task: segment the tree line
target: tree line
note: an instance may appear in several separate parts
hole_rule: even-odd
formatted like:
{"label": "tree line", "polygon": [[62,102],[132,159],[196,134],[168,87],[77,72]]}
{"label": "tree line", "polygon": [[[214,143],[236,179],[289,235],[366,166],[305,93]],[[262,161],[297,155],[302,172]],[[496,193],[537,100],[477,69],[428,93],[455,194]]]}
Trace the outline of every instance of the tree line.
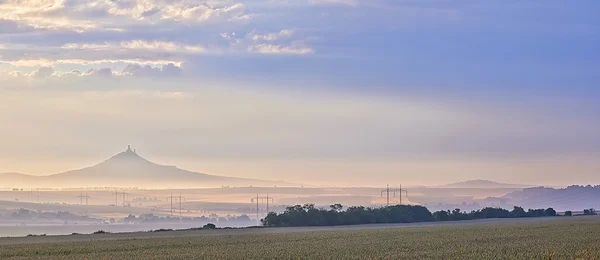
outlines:
{"label": "tree line", "polygon": [[465,212],[458,209],[450,211],[438,211],[431,213],[426,207],[418,205],[399,205],[380,207],[373,207],[353,206],[346,209],[340,204],[331,205],[329,209],[322,208],[318,208],[313,204],[306,204],[287,207],[283,213],[270,212],[265,218],[261,220],[263,226],[274,227],[315,226],[328,226],[384,223],[402,223],[444,221],[467,220],[494,218],[517,218],[530,217],[557,216],[557,212],[553,208],[541,209],[530,209],[526,211],[523,208],[515,206],[512,211],[500,208],[487,207],[482,209],[469,212]]}

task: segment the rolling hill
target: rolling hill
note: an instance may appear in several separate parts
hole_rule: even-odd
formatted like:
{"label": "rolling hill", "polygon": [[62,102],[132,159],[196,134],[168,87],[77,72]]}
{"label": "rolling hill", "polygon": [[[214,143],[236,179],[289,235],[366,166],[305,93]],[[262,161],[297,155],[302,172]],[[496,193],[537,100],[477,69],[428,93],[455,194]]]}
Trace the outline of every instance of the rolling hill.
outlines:
{"label": "rolling hill", "polygon": [[501,183],[488,180],[483,180],[479,179],[477,180],[471,180],[460,182],[445,185],[439,186],[437,187],[444,188],[498,188],[522,188],[533,187],[528,185],[513,184]]}
{"label": "rolling hill", "polygon": [[157,164],[141,157],[128,146],[128,149],[96,165],[89,167],[46,176],[36,176],[18,173],[6,173],[0,174],[0,186],[7,187],[30,188],[38,188],[42,187],[55,188],[96,187],[131,187],[154,188],[192,188],[234,186],[299,186],[289,183],[274,181],[220,176],[194,172],[171,166]]}

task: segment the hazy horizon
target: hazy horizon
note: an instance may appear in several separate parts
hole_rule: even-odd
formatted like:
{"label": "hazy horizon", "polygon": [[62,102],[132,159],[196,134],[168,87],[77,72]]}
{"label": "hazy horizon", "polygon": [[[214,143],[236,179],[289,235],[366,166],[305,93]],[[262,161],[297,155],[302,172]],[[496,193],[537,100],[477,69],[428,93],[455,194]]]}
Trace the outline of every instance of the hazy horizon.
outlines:
{"label": "hazy horizon", "polygon": [[208,174],[335,186],[380,186],[388,182],[409,185],[438,185],[474,179],[486,179],[506,183],[558,186],[600,183],[600,73],[598,3],[585,1],[576,5],[560,1],[530,2],[507,1],[482,4],[478,2],[358,0],[258,1],[153,0],[149,1],[51,0],[28,1],[6,0],[0,4],[0,171],[45,175],[91,166],[133,145],[142,156],[157,163]]}
{"label": "hazy horizon", "polygon": [[[503,183],[539,186],[560,186],[596,184],[592,182],[581,182],[567,181],[560,183],[523,182],[511,182],[514,178],[508,178],[506,172],[511,170],[507,168],[500,168],[492,163],[483,161],[478,163],[471,162],[467,165],[462,165],[457,161],[436,162],[436,164],[427,161],[417,162],[413,161],[409,164],[398,161],[374,161],[357,164],[347,160],[317,163],[308,161],[292,160],[268,161],[236,160],[237,171],[252,172],[252,175],[235,174],[236,172],[229,172],[232,161],[212,160],[187,162],[176,159],[155,160],[144,155],[142,151],[137,151],[142,157],[160,165],[175,166],[181,169],[214,175],[230,177],[239,177],[289,182],[307,185],[347,187],[380,187],[386,183],[400,183],[406,186],[435,186],[470,180],[479,180],[483,179]],[[452,172],[447,178],[441,177],[434,181],[424,181],[418,178],[407,178],[403,175],[392,177],[386,176],[385,168],[412,168],[412,172],[421,172],[426,169],[435,174]],[[33,173],[24,171],[0,171],[0,173],[14,172],[38,176],[46,176],[90,167],[102,162],[115,154],[111,154],[102,159],[93,160],[71,164],[60,165],[52,172]],[[556,169],[556,164],[547,165],[537,162],[537,166],[547,171],[554,167],[556,172],[566,169]],[[498,175],[484,178],[476,172],[491,170]],[[525,162],[517,160],[513,160],[510,165],[517,168],[522,167],[523,163],[531,165],[531,161]],[[466,168],[481,169],[472,174],[461,174],[460,169]],[[344,180],[345,174],[355,174],[356,177],[350,180]],[[302,168],[290,168],[290,164],[303,164]],[[287,171],[288,175],[270,174],[278,171]],[[333,172],[330,176],[321,176],[324,171]],[[354,169],[346,169],[349,163]],[[357,170],[356,165],[362,166]],[[149,188],[142,185],[140,188]],[[267,173],[263,172],[267,169]]]}

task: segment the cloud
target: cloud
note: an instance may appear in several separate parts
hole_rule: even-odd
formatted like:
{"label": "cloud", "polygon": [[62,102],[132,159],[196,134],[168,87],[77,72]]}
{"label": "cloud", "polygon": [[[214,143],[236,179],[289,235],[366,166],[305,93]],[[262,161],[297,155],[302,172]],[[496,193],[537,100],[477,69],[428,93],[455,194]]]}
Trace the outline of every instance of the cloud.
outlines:
{"label": "cloud", "polygon": [[259,34],[253,34],[252,32],[251,36],[252,40],[257,41],[275,41],[281,38],[288,38],[292,36],[294,32],[294,30],[288,29],[284,29],[277,33]]}
{"label": "cloud", "polygon": [[59,64],[76,64],[80,65],[126,63],[135,63],[147,65],[165,65],[171,63],[179,65],[190,55],[198,55],[205,51],[204,46],[179,43],[170,41],[155,41],[131,40],[129,41],[93,43],[69,43],[56,46],[49,44],[44,45],[26,44],[12,44],[4,45],[0,50],[0,64],[4,63],[20,67],[51,66]]}
{"label": "cloud", "polygon": [[82,43],[72,43],[61,46],[62,49],[71,50],[105,51],[113,52],[136,51],[152,51],[157,52],[180,53],[201,53],[205,51],[204,47],[200,45],[189,45],[168,41],[154,41],[134,40],[129,41],[125,41],[118,43],[109,43],[107,42],[99,44],[89,43],[90,44]]}
{"label": "cloud", "polygon": [[51,76],[54,72],[54,70],[50,67],[40,67],[40,68],[34,71],[30,74],[30,77],[37,78],[45,78]]}
{"label": "cloud", "polygon": [[248,52],[267,54],[294,54],[298,55],[309,54],[315,53],[313,49],[300,45],[296,45],[284,46],[280,45],[266,44],[262,43],[262,44],[253,45],[248,47]]}
{"label": "cloud", "polygon": [[174,64],[178,66],[182,64],[182,61],[166,60],[157,60],[135,59],[88,59],[90,60],[82,59],[59,59],[53,60],[41,58],[39,59],[28,59],[6,60],[0,60],[0,64],[4,63],[19,67],[36,67],[43,66],[68,65],[80,65],[84,66],[104,64],[129,64],[152,65],[161,65]]}
{"label": "cloud", "polygon": [[13,34],[30,32],[34,30],[36,29],[34,28],[26,25],[20,24],[16,21],[3,19],[0,19],[0,34]]}
{"label": "cloud", "polygon": [[[28,71],[42,67],[68,67],[68,71],[61,68],[56,73],[65,73],[74,69],[85,71],[92,68],[117,66],[117,71],[129,64],[138,64],[142,66],[159,67],[173,63],[172,75],[180,75],[178,69],[183,63],[198,59],[199,55],[239,55],[244,53],[301,55],[316,53],[304,31],[291,28],[282,28],[273,30],[261,29],[272,14],[264,12],[265,6],[249,2],[230,0],[124,0],[117,1],[105,0],[45,0],[35,1],[5,0],[0,3],[0,66],[7,65],[18,71]],[[224,31],[231,33],[219,33]]]}
{"label": "cloud", "polygon": [[[10,85],[18,85],[26,82],[37,81],[40,83],[46,82],[46,83],[59,81],[65,83],[72,83],[79,79],[88,78],[92,79],[97,78],[130,77],[140,78],[165,77],[171,77],[183,75],[183,69],[173,63],[169,63],[162,66],[157,66],[143,65],[136,63],[130,63],[121,70],[116,71],[111,68],[92,68],[84,72],[76,69],[68,71],[58,71],[49,66],[43,66],[29,73],[25,73],[18,71],[0,71],[0,80],[13,83]],[[0,90],[2,90],[1,85]]]}
{"label": "cloud", "polygon": [[206,46],[202,44],[190,44],[182,42],[162,40],[135,40],[92,42],[74,42],[57,45],[15,44],[0,45],[0,63],[8,64],[18,67],[54,66],[62,64],[81,65],[81,66],[119,64],[161,65],[173,64],[177,66],[199,55],[246,52],[262,54],[294,54],[298,55],[314,53],[316,51],[305,43],[305,39],[296,36],[295,29],[284,29],[274,33],[259,33],[255,30],[240,37],[233,33],[227,33],[215,34],[218,38],[226,40],[225,44],[217,42]]}
{"label": "cloud", "polygon": [[161,14],[161,19],[170,19],[180,21],[212,22],[227,21],[243,21],[252,19],[252,15],[246,13],[244,5],[240,3],[237,3],[232,5],[216,7],[207,5],[198,5],[190,7],[174,5],[164,7],[164,11],[158,11],[157,13]]}
{"label": "cloud", "polygon": [[111,77],[114,75],[112,69],[110,68],[103,68],[99,69],[91,69],[84,73],[83,75],[86,76],[107,77]]}
{"label": "cloud", "polygon": [[235,50],[261,54],[287,54],[302,55],[315,53],[315,50],[305,44],[306,39],[297,39],[293,37],[295,34],[295,30],[291,29],[283,29],[278,32],[262,33],[255,30],[244,35],[244,37],[239,37],[234,33],[221,33],[220,36],[230,42],[230,46]]}
{"label": "cloud", "polygon": [[226,1],[199,0],[193,1],[147,0],[125,0],[119,1],[97,0],[45,0],[35,1],[7,0],[0,3],[0,19],[16,22],[21,25],[39,29],[62,30],[72,30],[80,32],[92,30],[113,30],[135,24],[148,24],[182,22],[197,23],[216,23],[242,21],[249,21],[253,15],[247,12],[243,4]]}
{"label": "cloud", "polygon": [[129,64],[121,71],[121,75],[145,76],[145,77],[168,76],[176,76],[182,74],[182,68],[178,67],[171,63],[159,68],[157,67],[152,67],[148,65],[142,66],[138,64]]}
{"label": "cloud", "polygon": [[334,4],[351,6],[355,6],[358,4],[356,0],[308,0],[309,4],[315,5],[322,4]]}

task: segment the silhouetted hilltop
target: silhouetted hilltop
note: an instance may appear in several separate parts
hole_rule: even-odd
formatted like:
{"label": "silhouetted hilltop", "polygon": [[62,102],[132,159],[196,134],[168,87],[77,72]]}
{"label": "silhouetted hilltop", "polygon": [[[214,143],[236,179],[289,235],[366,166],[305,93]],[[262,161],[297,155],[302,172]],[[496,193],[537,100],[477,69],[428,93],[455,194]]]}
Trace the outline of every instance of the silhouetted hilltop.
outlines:
{"label": "silhouetted hilltop", "polygon": [[17,173],[10,173],[0,174],[2,181],[2,186],[9,187],[97,187],[101,186],[114,187],[137,187],[160,188],[188,188],[234,186],[293,186],[289,183],[254,179],[219,176],[189,171],[172,166],[161,165],[150,161],[138,155],[136,151],[129,147],[126,151],[119,153],[96,165],[89,167],[46,176],[34,176]]}

